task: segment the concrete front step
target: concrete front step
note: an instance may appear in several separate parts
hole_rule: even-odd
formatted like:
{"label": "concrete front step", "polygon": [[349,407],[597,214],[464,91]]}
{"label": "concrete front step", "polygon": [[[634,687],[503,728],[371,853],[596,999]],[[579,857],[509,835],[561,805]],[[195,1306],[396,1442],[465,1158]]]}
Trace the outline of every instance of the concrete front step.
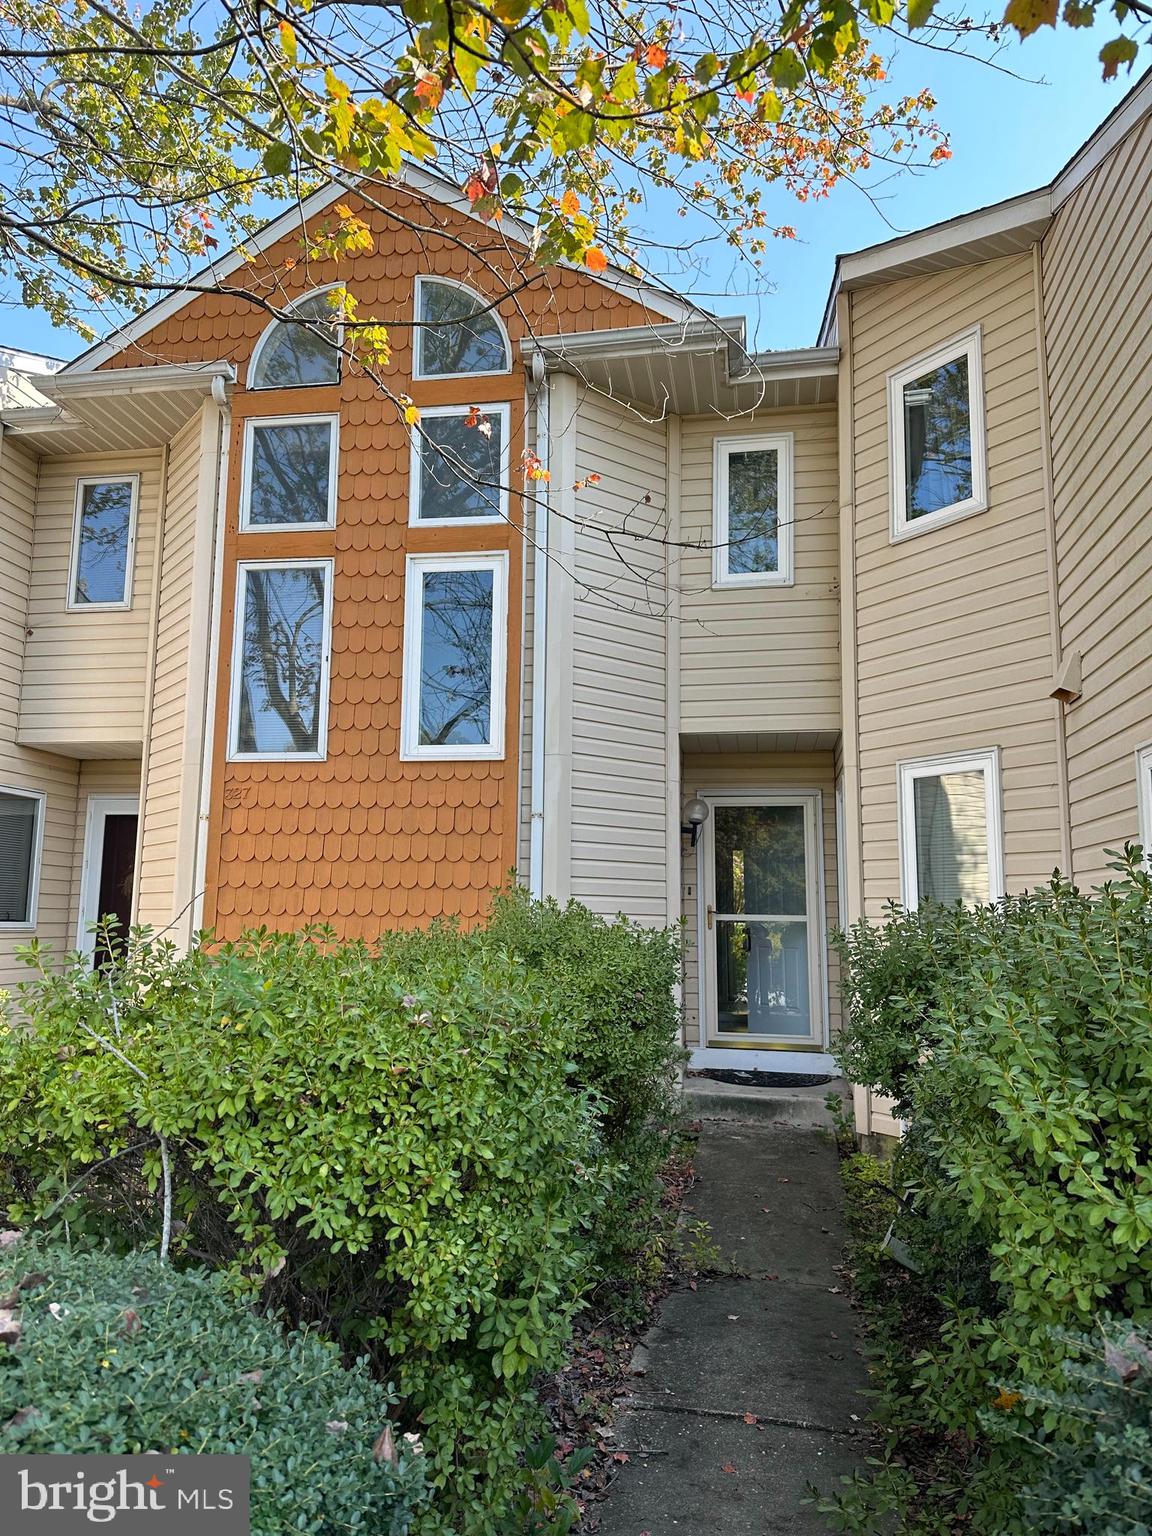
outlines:
{"label": "concrete front step", "polygon": [[685,1111],[692,1118],[729,1120],[736,1122],[756,1122],[767,1121],[806,1127],[832,1127],[834,1121],[824,1102],[828,1094],[835,1093],[843,1100],[849,1100],[850,1091],[844,1079],[837,1078],[828,1083],[814,1086],[780,1087],[761,1087],[731,1084],[702,1077],[686,1076],[683,1085]]}

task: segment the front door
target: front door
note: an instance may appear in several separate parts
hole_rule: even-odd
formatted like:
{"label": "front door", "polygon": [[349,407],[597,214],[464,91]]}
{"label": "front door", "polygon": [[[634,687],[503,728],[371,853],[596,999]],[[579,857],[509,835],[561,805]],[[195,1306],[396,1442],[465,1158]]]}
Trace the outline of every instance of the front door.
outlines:
{"label": "front door", "polygon": [[[94,796],[89,799],[77,946],[98,965],[106,964],[125,944],[132,919],[139,803],[133,796]],[[115,919],[115,927],[109,929],[111,939],[93,934],[89,928],[107,918]]]}
{"label": "front door", "polygon": [[815,792],[736,797],[706,796],[711,808],[703,842],[705,994],[703,999],[709,1045],[818,1050],[824,1042],[824,971],[819,852],[820,796]]}

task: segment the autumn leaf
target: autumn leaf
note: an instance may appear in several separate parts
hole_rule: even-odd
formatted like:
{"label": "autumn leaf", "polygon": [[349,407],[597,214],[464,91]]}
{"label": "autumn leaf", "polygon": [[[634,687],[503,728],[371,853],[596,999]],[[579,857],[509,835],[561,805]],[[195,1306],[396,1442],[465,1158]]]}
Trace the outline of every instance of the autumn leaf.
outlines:
{"label": "autumn leaf", "polygon": [[1001,1389],[991,1405],[1001,1411],[1011,1411],[1022,1399],[1019,1392],[1006,1389]]}
{"label": "autumn leaf", "polygon": [[663,70],[667,61],[667,51],[661,46],[654,44],[647,47],[646,60],[649,68],[655,71]]}
{"label": "autumn leaf", "polygon": [[757,1425],[759,1421],[757,1416],[748,1411],[743,1416],[743,1422],[748,1425]]}
{"label": "autumn leaf", "polygon": [[1013,26],[1019,33],[1022,38],[1029,36],[1045,25],[1055,26],[1059,15],[1059,0],[1010,0],[1003,17],[1004,24]]}
{"label": "autumn leaf", "polygon": [[603,251],[596,247],[592,247],[586,251],[584,259],[585,264],[589,271],[598,274],[603,272],[607,269],[608,261]]}
{"label": "autumn leaf", "polygon": [[737,1467],[731,1462],[727,1462],[721,1465],[721,1471],[726,1474],[733,1474],[737,1473]]}
{"label": "autumn leaf", "polygon": [[443,83],[439,77],[430,73],[425,73],[417,82],[414,94],[421,103],[431,111],[435,111],[440,104],[443,96]]}
{"label": "autumn leaf", "polygon": [[1104,66],[1103,78],[1108,81],[1117,75],[1120,65],[1126,63],[1130,71],[1139,51],[1137,41],[1128,37],[1119,37],[1106,44],[1100,51],[1099,57]]}
{"label": "autumn leaf", "polygon": [[295,30],[287,20],[282,20],[279,25],[279,38],[281,49],[289,63],[293,65],[297,64],[297,39]]}
{"label": "autumn leaf", "polygon": [[565,216],[573,217],[579,214],[581,205],[578,195],[571,189],[567,189],[560,200],[560,210]]}

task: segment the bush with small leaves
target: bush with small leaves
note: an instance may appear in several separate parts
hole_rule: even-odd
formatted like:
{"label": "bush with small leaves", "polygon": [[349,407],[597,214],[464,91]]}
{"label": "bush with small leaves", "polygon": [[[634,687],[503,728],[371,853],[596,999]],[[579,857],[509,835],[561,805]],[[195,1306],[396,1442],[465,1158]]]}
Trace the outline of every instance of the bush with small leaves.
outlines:
{"label": "bush with small leaves", "polygon": [[1033,1398],[1046,1414],[1057,1414],[1059,1432],[1044,1436],[1037,1478],[1025,1495],[1025,1510],[1032,1530],[1070,1536],[1135,1536],[1152,1531],[1152,1330],[1121,1319],[1104,1321],[1095,1331],[1065,1339],[1068,1349],[1062,1388]]}
{"label": "bush with small leaves", "polygon": [[954,1518],[962,1500],[976,1527],[1006,1536],[1029,1529],[1019,1496],[1036,1456],[1035,1436],[1060,1433],[1059,1417],[1037,1397],[1062,1379],[1069,1330],[1086,1329],[1096,1316],[1123,1313],[1142,1325],[1152,1321],[1152,1200],[1152,878],[1133,848],[1116,866],[1118,878],[1087,894],[1056,877],[1048,887],[977,910],[926,906],[911,914],[894,909],[884,925],[859,924],[844,940],[847,1016],[837,1054],[854,1080],[892,1098],[909,1127],[897,1153],[893,1179],[901,1200],[894,1230],[939,1309],[939,1325],[888,1395],[888,1412],[914,1411],[920,1430],[978,1449],[942,1518]]}
{"label": "bush with small leaves", "polygon": [[424,1496],[423,1459],[417,1446],[388,1424],[395,1396],[372,1377],[363,1361],[345,1367],[335,1345],[309,1333],[286,1334],[232,1296],[221,1278],[197,1269],[179,1270],[140,1253],[126,1257],[19,1239],[0,1247],[0,1283],[10,1342],[0,1350],[0,1454],[230,1454],[250,1458],[252,1536],[360,1531],[365,1536],[404,1536]]}
{"label": "bush with small leaves", "polygon": [[574,1312],[595,1274],[591,1233],[611,1192],[593,1102],[571,1082],[569,1039],[556,994],[486,935],[443,930],[379,945],[337,944],[330,933],[262,934],[185,956],[138,938],[127,960],[110,972],[46,968],[19,1000],[31,1028],[12,1020],[0,1037],[0,1109],[6,1128],[0,1163],[14,1220],[112,1233],[120,1242],[156,1243],[163,1216],[163,1155],[171,1166],[175,1258],[191,1255],[225,1270],[238,1291],[367,1353],[403,1398],[403,1427],[422,1436],[435,1503],[418,1528],[490,1536],[519,1483],[518,1452],[540,1433],[532,1378],[562,1362]]}

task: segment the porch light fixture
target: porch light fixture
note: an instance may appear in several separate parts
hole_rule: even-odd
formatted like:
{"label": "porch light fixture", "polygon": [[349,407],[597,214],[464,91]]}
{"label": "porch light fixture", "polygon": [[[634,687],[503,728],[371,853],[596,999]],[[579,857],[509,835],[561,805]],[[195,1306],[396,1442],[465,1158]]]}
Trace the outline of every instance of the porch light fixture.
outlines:
{"label": "porch light fixture", "polygon": [[709,805],[699,797],[693,797],[683,807],[681,833],[690,836],[692,849],[696,847],[701,828],[708,818],[710,813]]}

